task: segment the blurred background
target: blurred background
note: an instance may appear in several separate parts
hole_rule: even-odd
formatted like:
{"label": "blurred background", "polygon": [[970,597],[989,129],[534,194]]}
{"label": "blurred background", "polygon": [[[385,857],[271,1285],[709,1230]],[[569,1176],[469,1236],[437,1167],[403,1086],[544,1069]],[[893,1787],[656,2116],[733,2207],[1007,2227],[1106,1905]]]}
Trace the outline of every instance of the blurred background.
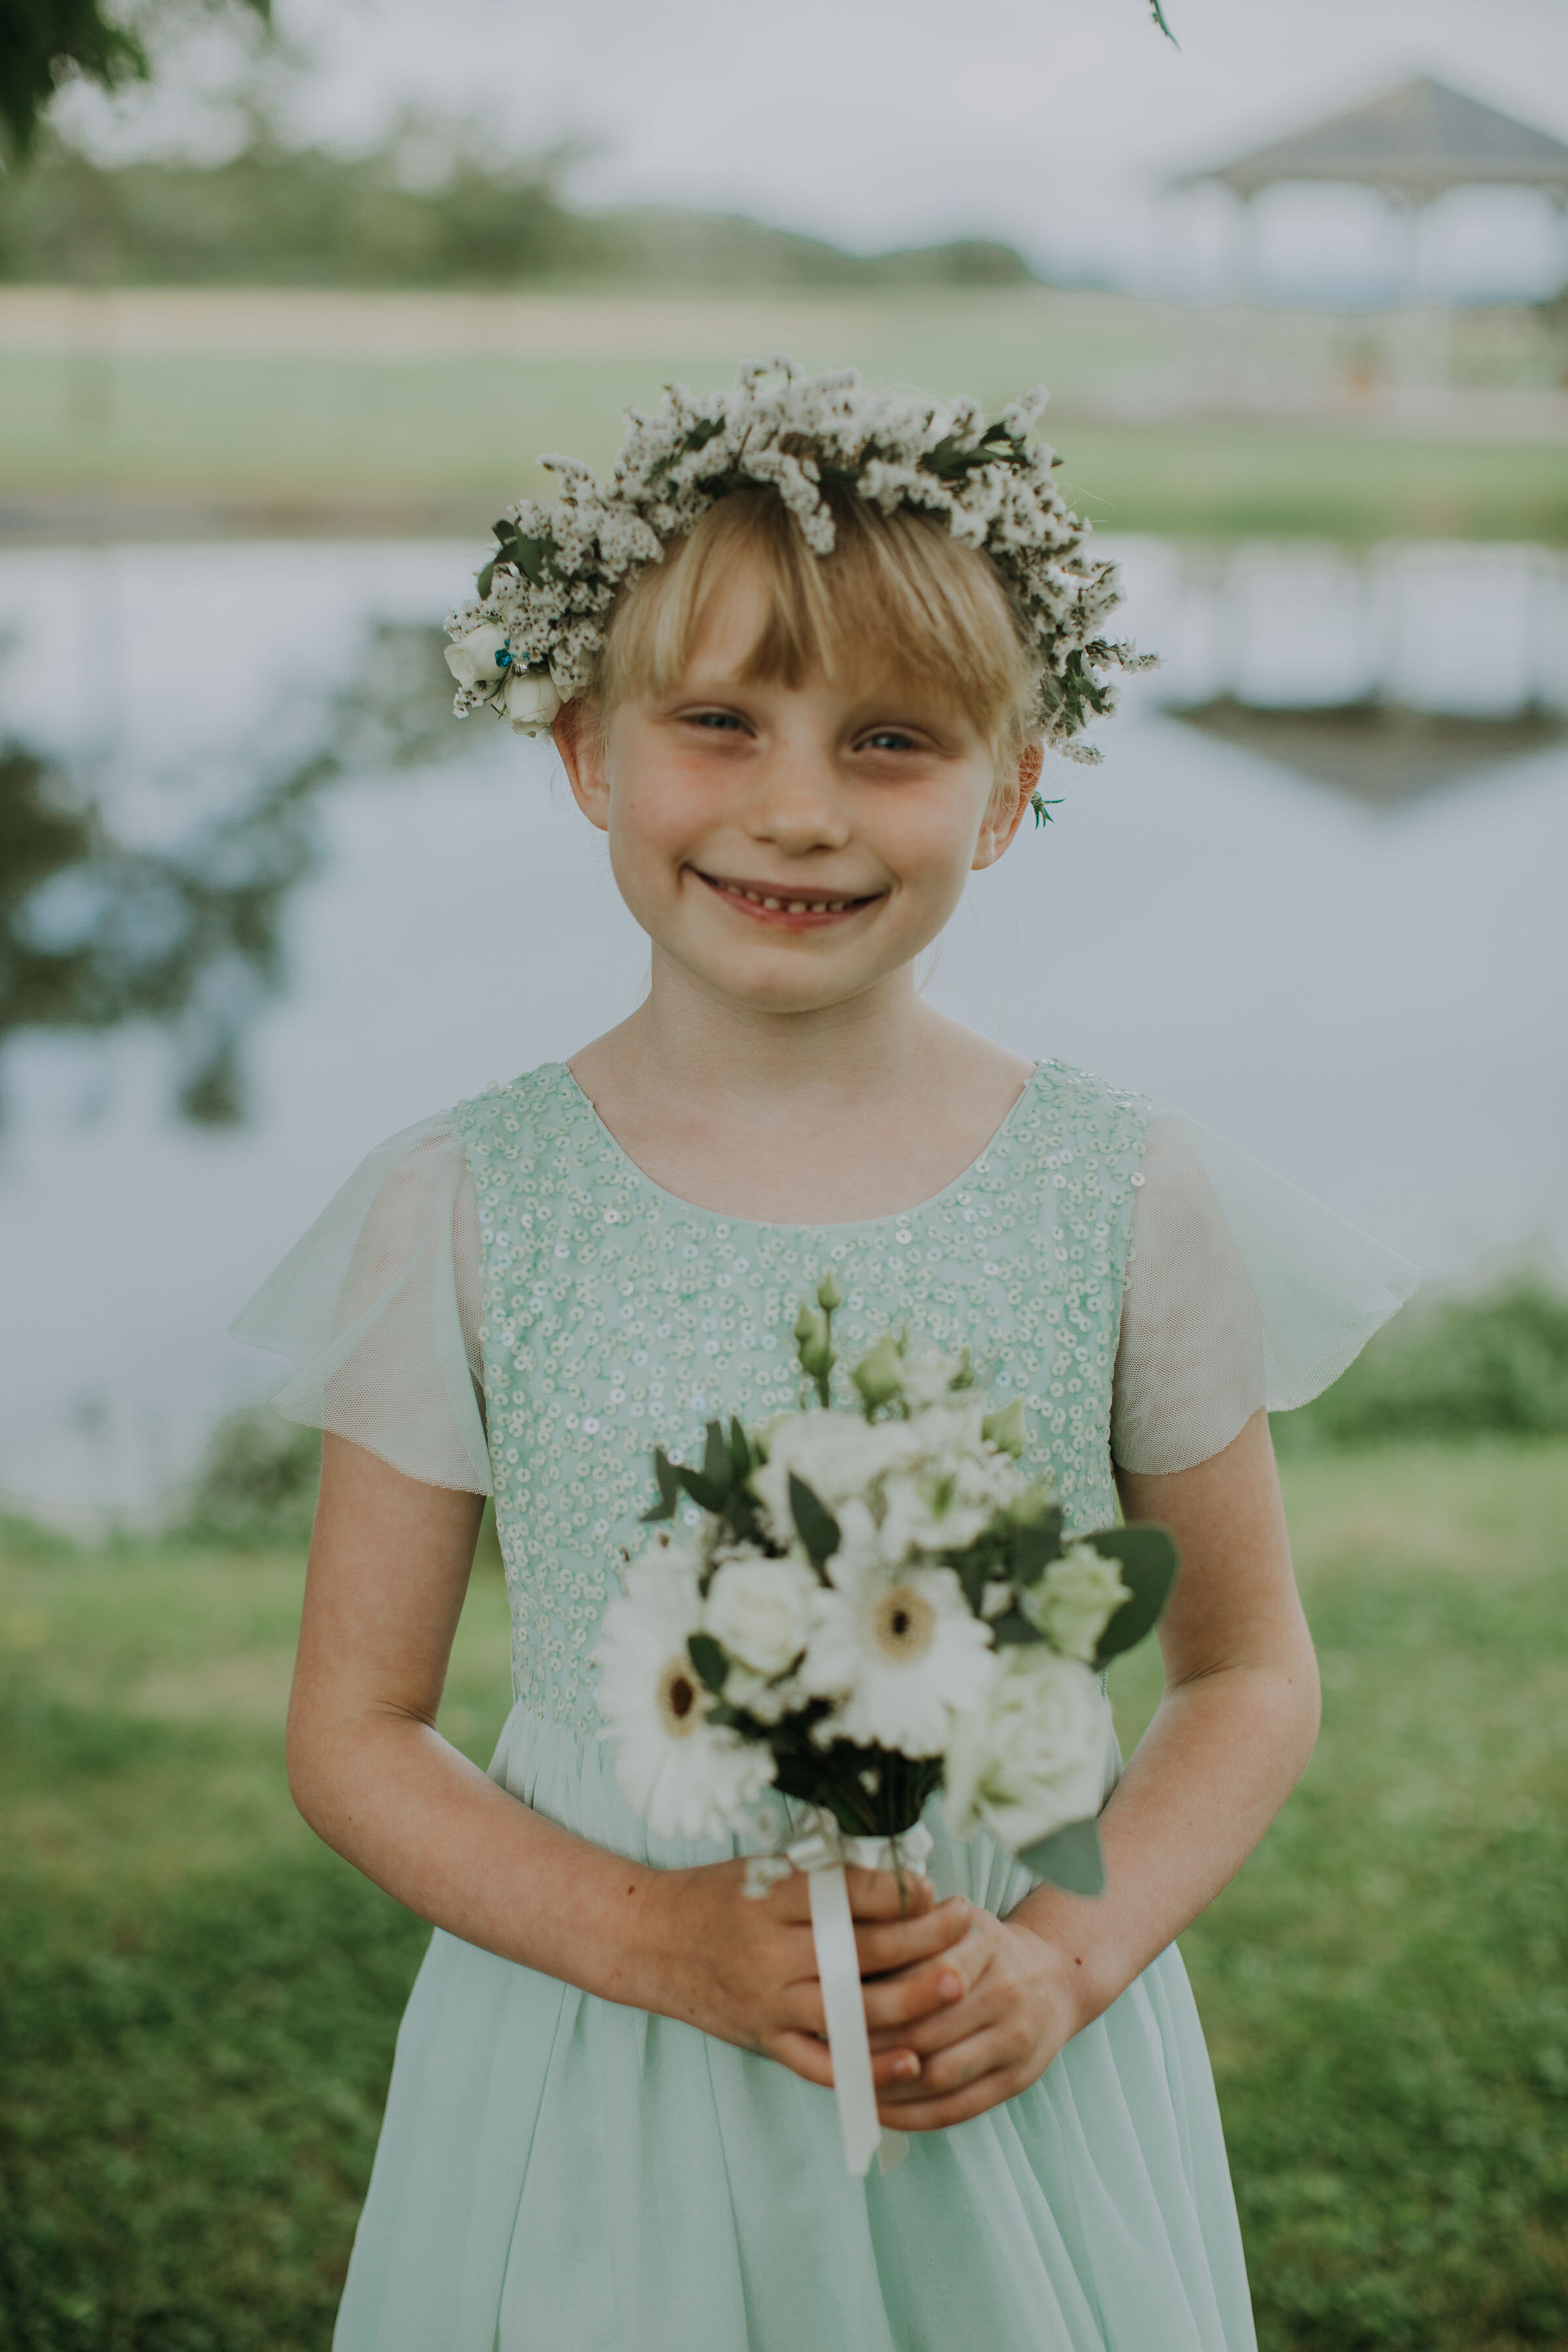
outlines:
{"label": "blurred background", "polygon": [[[1184,1107],[1422,1264],[1426,1289],[1336,1390],[1277,1429],[1328,1700],[1319,1759],[1253,1864],[1185,1941],[1218,2073],[1266,2352],[1492,2352],[1568,2345],[1568,2095],[1561,1591],[1568,1495],[1568,1098],[1563,1083],[1568,845],[1568,7],[1558,0],[1173,0],[1169,42],[1142,0],[796,1],[786,17],[705,0],[575,1],[280,0],[278,8],[14,0],[0,15],[0,1746],[11,1830],[0,1853],[0,2343],[28,2352],[277,2352],[325,2345],[421,1927],[315,1846],[288,1806],[279,1739],[316,1452],[261,1404],[283,1370],[233,1345],[225,1325],[370,1147],[403,1124],[588,1039],[637,1002],[647,956],[545,746],[451,717],[440,618],[468,593],[493,520],[553,447],[607,460],[626,406],[771,350],[998,404],[1043,379],[1066,485],[1126,574],[1128,631],[1163,657],[1100,730],[1101,770],[1061,769],[1054,825],[978,881],[937,957],[932,998],[1025,1053],[1064,1055]],[[460,1633],[443,1725],[481,1758],[508,1705],[504,1592],[487,1545]],[[1116,1692],[1129,1741],[1154,1699],[1143,1660]]]}

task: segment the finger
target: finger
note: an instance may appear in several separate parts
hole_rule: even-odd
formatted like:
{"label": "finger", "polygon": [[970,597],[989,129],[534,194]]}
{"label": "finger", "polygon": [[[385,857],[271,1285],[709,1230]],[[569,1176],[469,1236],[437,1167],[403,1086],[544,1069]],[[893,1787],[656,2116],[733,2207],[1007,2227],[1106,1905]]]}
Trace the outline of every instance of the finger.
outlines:
{"label": "finger", "polygon": [[1005,2068],[985,2074],[963,2088],[941,2097],[907,2100],[883,2093],[879,2099],[879,2116],[886,2127],[912,2133],[948,2129],[1004,2103],[1028,2086],[1016,2068]]}
{"label": "finger", "polygon": [[955,1896],[919,1917],[905,1921],[857,1927],[857,1948],[862,1976],[884,1975],[937,1954],[960,1942],[969,1930],[973,1915],[968,1899]]}
{"label": "finger", "polygon": [[825,2088],[832,2088],[833,2076],[830,2054],[826,2042],[812,2034],[786,2030],[773,2039],[768,2048],[767,2054],[806,2081]]}
{"label": "finger", "polygon": [[875,1872],[850,1867],[846,1874],[851,1911],[856,1919],[899,1920],[924,1916],[932,1908],[938,1899],[929,1880],[915,1874],[879,1871]]}
{"label": "finger", "polygon": [[895,2046],[872,2057],[872,2082],[879,2094],[887,2095],[895,2090],[918,2084],[921,2072],[921,2062],[918,2054],[906,2047]]}
{"label": "finger", "polygon": [[963,1975],[944,1958],[891,1977],[864,1982],[863,1995],[868,2028],[873,2032],[910,2026],[964,2000],[968,1990]]}
{"label": "finger", "polygon": [[923,2059],[917,2077],[889,2068],[888,2098],[927,2101],[963,2091],[984,2075],[1006,2071],[1016,2063],[1019,2052],[1018,2036],[997,2025],[988,2023],[943,2050]]}
{"label": "finger", "polygon": [[[825,2040],[816,2034],[785,2029],[771,2045],[767,2053],[805,2079],[826,2088],[833,2085],[831,2053]],[[874,2087],[885,2095],[893,2089],[918,2080],[921,2062],[911,2051],[895,2049],[884,2053],[873,2062],[872,2074]]]}

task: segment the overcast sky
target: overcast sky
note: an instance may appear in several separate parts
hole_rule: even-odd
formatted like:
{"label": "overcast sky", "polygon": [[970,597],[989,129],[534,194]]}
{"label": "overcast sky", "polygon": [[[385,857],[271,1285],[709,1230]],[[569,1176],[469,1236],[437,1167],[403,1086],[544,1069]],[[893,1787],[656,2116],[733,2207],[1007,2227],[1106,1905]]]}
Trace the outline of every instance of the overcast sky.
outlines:
{"label": "overcast sky", "polygon": [[[286,105],[301,132],[343,142],[370,142],[399,107],[427,106],[476,118],[506,144],[524,149],[572,138],[588,150],[571,184],[589,202],[657,202],[750,213],[866,247],[974,233],[1000,236],[1059,266],[1136,276],[1160,267],[1173,215],[1154,200],[1169,172],[1234,153],[1423,70],[1568,138],[1568,0],[1168,0],[1179,51],[1155,31],[1142,0],[278,0],[279,22],[312,62],[289,83]],[[1447,234],[1456,251],[1533,278],[1568,276],[1568,232],[1482,196]],[[1330,255],[1355,235],[1354,199],[1316,198],[1310,243]],[[162,97],[137,135],[165,134],[191,115],[178,90]]]}

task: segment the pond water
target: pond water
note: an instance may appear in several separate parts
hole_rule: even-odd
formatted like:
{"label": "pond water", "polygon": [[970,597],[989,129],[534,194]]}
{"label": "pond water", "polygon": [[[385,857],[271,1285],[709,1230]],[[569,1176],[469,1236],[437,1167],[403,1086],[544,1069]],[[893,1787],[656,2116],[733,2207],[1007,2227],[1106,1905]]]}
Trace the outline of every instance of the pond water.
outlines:
{"label": "pond water", "polygon": [[[0,1488],[48,1510],[145,1506],[186,1466],[219,1413],[263,1392],[283,1369],[227,1341],[227,1318],[377,1139],[455,1098],[574,1047],[629,1011],[643,985],[647,953],[545,745],[520,741],[488,719],[449,724],[429,623],[466,591],[475,554],[467,545],[276,543],[16,551],[0,557],[0,734],[26,754],[37,879],[11,892],[12,1022],[0,1062],[0,1265],[6,1337],[0,1373]],[[1560,562],[1528,549],[1212,551],[1127,542],[1131,632],[1169,657],[1100,730],[1101,770],[1058,769],[1056,822],[976,882],[940,950],[931,999],[1026,1054],[1062,1055],[1183,1106],[1444,1277],[1514,1253],[1568,1255],[1568,1097],[1563,1083],[1568,758],[1553,716],[1568,709],[1568,588]],[[1277,758],[1270,710],[1383,698],[1481,720],[1526,711],[1531,728],[1471,732],[1475,759],[1402,768],[1392,792],[1339,789]],[[1251,715],[1238,735],[1183,723],[1218,700]]]}

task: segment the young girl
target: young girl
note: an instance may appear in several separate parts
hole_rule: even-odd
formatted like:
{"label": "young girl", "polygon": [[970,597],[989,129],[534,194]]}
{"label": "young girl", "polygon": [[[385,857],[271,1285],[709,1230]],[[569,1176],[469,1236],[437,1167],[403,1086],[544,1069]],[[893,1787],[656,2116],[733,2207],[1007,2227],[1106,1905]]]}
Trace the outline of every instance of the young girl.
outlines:
{"label": "young girl", "polygon": [[[1036,792],[1044,744],[1065,748],[1131,655],[1097,634],[1116,593],[1056,494],[1025,403],[987,431],[974,408],[871,397],[851,378],[805,380],[787,368],[747,371],[735,394],[639,420],[608,486],[563,459],[563,499],[514,509],[450,655],[465,709],[490,699],[521,728],[545,724],[653,953],[648,999],[608,1035],[402,1134],[373,1155],[236,1327],[300,1366],[279,1406],[328,1433],[289,1733],[293,1792],[322,1838],[437,1928],[400,2033],[387,2115],[335,2338],[350,2352],[1238,2352],[1255,2343],[1239,2238],[1205,2048],[1174,1940],[1251,1853],[1308,1759],[1318,1717],[1314,1659],[1292,1580],[1264,1408],[1299,1403],[1334,1376],[1411,1286],[1408,1268],[1198,1128],[1059,1062],[1027,1063],[927,1007],[915,971],[975,870],[1006,853]],[[891,1326],[976,1351],[1000,1400],[1018,1394],[1071,1528],[1153,1518],[1175,1533],[1184,1568],[1162,1628],[1165,1696],[1124,1774],[1106,1715],[1105,1895],[1091,1902],[1038,1885],[984,1837],[956,1844],[933,1813],[932,1890],[850,1874],[882,2121],[915,2135],[907,2162],[861,2183],[844,2177],[804,1877],[747,1900],[741,1848],[654,1840],[617,1793],[594,1703],[595,1631],[652,1491],[650,1448],[689,1458],[715,1412],[755,1422],[795,1402],[790,1331],[801,1297],[832,1269],[847,1351]],[[512,1604],[515,1702],[487,1779],[433,1727],[486,1493],[493,1492]]]}

